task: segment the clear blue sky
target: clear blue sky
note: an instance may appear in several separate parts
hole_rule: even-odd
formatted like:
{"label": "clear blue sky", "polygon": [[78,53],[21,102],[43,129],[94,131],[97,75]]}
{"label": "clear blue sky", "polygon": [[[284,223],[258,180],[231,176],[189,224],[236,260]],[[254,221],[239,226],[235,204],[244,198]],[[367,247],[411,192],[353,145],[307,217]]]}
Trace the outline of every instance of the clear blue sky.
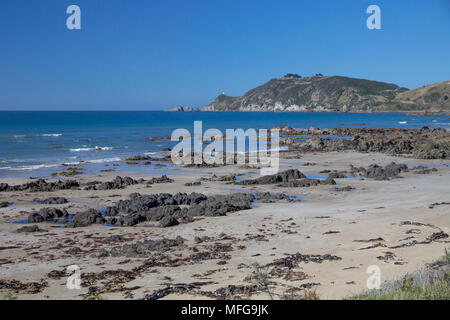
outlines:
{"label": "clear blue sky", "polygon": [[[162,109],[179,105],[203,107],[223,91],[230,95],[238,95],[273,78],[289,73],[297,73],[304,76],[319,73],[327,75],[343,75],[390,82],[410,88],[450,79],[450,0],[329,0],[225,0],[37,0],[0,0],[0,110],[140,110]],[[82,12],[82,30],[70,31],[66,28],[66,8],[71,4],[80,5]],[[371,31],[366,28],[366,8],[371,4],[380,5],[382,12],[382,30]]]}

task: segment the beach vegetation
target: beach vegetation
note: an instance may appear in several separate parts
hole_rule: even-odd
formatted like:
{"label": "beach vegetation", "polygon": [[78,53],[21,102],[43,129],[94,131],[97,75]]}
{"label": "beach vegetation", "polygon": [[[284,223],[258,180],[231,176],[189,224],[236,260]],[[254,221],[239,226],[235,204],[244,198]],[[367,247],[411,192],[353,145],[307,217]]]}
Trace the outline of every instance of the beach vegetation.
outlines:
{"label": "beach vegetation", "polygon": [[407,275],[396,281],[386,283],[379,290],[371,290],[350,298],[354,300],[450,300],[450,253],[446,250],[444,255],[441,259],[418,271]]}
{"label": "beach vegetation", "polygon": [[266,269],[256,262],[254,265],[253,263],[254,271],[254,278],[255,284],[264,289],[264,290],[269,296],[272,301],[273,299],[273,295],[269,286],[270,282],[270,277]]}
{"label": "beach vegetation", "polygon": [[15,297],[13,293],[9,292],[7,293],[3,296],[3,300],[17,300],[17,299],[16,295]]}

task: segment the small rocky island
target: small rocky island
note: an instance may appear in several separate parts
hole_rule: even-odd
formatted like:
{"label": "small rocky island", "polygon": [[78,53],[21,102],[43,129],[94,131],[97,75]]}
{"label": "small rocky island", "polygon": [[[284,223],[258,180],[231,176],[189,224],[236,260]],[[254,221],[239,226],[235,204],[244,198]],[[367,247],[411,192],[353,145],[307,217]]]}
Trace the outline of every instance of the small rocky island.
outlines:
{"label": "small rocky island", "polygon": [[194,107],[187,107],[179,106],[165,111],[172,112],[197,112],[202,111],[198,108]]}

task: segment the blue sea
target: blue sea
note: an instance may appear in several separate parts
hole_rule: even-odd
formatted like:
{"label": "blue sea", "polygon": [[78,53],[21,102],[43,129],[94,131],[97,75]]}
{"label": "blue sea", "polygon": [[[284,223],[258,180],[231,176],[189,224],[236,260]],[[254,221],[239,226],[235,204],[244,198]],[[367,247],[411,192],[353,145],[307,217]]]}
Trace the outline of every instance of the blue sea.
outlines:
{"label": "blue sea", "polygon": [[[221,130],[242,128],[269,129],[275,126],[287,125],[297,128],[307,128],[314,126],[321,128],[350,127],[417,128],[424,126],[450,129],[450,121],[448,116],[407,116],[403,113],[350,114],[334,113],[237,113],[229,112],[213,113],[205,112],[183,113],[155,111],[116,111],[50,112],[13,112],[5,111],[0,113],[0,177],[47,177],[53,172],[59,172],[63,170],[62,164],[80,166],[92,172],[114,166],[115,171],[132,169],[125,166],[120,159],[139,154],[146,154],[157,157],[163,155],[162,149],[172,146],[177,143],[165,140],[149,141],[150,137],[170,136],[173,130],[183,127],[193,133],[193,121],[203,121],[203,129],[216,128]],[[150,173],[155,167],[149,166],[139,169]]]}

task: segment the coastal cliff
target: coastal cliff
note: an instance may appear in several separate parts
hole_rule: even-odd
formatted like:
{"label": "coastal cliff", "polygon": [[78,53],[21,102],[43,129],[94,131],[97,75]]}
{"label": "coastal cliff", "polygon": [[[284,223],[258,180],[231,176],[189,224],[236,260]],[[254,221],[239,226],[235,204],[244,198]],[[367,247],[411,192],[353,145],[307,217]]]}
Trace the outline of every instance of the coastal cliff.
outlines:
{"label": "coastal cliff", "polygon": [[450,110],[450,82],[440,82],[412,90],[389,83],[339,76],[326,76],[319,74],[309,77],[304,77],[294,74],[288,74],[283,77],[272,79],[266,83],[245,93],[239,97],[233,97],[222,94],[209,104],[203,107],[201,111],[249,111],[272,112],[276,111],[285,112],[370,112],[413,111],[425,111],[434,112]]}

